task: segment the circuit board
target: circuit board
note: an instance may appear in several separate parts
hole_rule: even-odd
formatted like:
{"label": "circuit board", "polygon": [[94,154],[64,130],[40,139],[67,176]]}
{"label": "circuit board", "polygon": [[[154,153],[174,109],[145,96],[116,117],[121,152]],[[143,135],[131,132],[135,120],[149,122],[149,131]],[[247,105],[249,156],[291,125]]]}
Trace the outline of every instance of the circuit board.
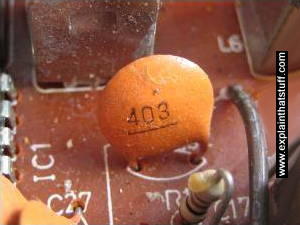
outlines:
{"label": "circuit board", "polygon": [[[99,127],[101,120],[97,116],[97,105],[101,100],[101,90],[79,91],[75,89],[60,91],[55,89],[49,93],[44,93],[35,81],[35,73],[25,54],[15,60],[14,77],[19,96],[16,107],[18,122],[16,140],[18,153],[15,164],[18,176],[17,186],[28,199],[39,199],[60,215],[72,217],[72,201],[79,199],[85,204],[83,224],[107,224],[111,225],[148,224],[177,224],[178,204],[187,193],[187,178],[191,173],[209,168],[225,168],[233,174],[235,182],[235,190],[234,195],[222,220],[222,224],[246,224],[249,212],[248,173],[248,152],[243,122],[233,104],[220,98],[219,91],[230,84],[241,84],[255,99],[265,127],[270,157],[274,153],[275,143],[275,81],[257,80],[251,75],[247,61],[235,9],[234,2],[214,3],[192,2],[164,2],[159,13],[155,46],[155,54],[170,54],[184,57],[199,64],[208,74],[213,84],[216,99],[209,148],[199,165],[190,164],[188,156],[199,147],[195,142],[162,156],[142,160],[142,170],[138,172],[129,169],[125,160],[115,152],[113,148],[104,138]],[[300,77],[291,77],[289,87],[289,143],[295,141],[298,137],[297,129],[300,125],[300,119],[298,115]],[[24,51],[22,42],[18,42],[16,48],[20,52]],[[209,216],[218,206],[218,201],[211,210]]]}

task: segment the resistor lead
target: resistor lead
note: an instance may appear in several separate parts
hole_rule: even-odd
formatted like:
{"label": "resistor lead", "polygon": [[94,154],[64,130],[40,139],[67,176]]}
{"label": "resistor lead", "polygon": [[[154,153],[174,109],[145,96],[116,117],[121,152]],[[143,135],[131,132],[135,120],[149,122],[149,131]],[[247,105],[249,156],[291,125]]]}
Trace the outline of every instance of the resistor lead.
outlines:
{"label": "resistor lead", "polygon": [[204,221],[206,217],[209,207],[216,201],[222,198],[221,204],[217,211],[211,220],[211,224],[218,224],[218,222],[224,213],[227,207],[229,201],[231,197],[233,190],[233,180],[231,174],[227,171],[222,169],[218,170],[208,170],[201,172],[192,174],[189,178],[188,182],[188,186],[190,193],[181,203],[179,210],[181,216],[185,224],[197,224]]}

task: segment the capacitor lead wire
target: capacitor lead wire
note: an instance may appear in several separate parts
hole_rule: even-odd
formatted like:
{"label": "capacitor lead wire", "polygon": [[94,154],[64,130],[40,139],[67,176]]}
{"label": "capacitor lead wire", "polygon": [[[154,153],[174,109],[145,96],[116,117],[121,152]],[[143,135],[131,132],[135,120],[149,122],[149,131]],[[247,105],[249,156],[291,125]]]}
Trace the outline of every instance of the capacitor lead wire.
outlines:
{"label": "capacitor lead wire", "polygon": [[249,172],[250,210],[250,224],[255,225],[268,225],[268,217],[269,213],[268,208],[268,197],[269,193],[268,188],[268,183],[269,179],[268,174],[267,149],[265,133],[257,110],[255,104],[250,95],[246,93],[240,85],[233,85],[227,88],[227,95],[237,107],[243,119],[247,138],[248,150]]}

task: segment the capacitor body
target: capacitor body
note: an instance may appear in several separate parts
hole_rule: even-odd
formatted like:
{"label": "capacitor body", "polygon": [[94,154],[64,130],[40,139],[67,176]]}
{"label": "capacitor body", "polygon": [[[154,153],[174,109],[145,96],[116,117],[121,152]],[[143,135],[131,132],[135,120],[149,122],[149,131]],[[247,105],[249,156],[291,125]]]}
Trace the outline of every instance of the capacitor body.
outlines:
{"label": "capacitor body", "polygon": [[27,201],[16,187],[5,177],[1,175],[0,176],[0,224],[4,224],[15,223],[17,219],[16,216],[22,209],[26,203],[26,201]]}
{"label": "capacitor body", "polygon": [[50,224],[53,225],[76,225],[77,223],[70,219],[64,218],[66,217],[56,215],[55,212],[52,211],[45,205],[41,202],[37,201],[28,201],[25,205],[23,210],[21,211],[20,218],[20,225]]}
{"label": "capacitor body", "polygon": [[1,189],[0,194],[0,224],[3,225],[13,224],[26,225],[44,224],[59,225],[75,225],[79,222],[75,215],[72,219],[70,219],[56,215],[56,213],[49,209],[46,205],[41,202],[37,201],[28,201],[22,194],[15,186],[14,184],[9,181],[6,177],[0,175],[0,185]]}
{"label": "capacitor body", "polygon": [[207,75],[199,66],[184,58],[168,55],[154,55],[148,57],[142,58],[135,61],[121,69],[110,81],[101,95],[101,100],[99,106],[99,118],[101,130],[104,135],[113,146],[117,150],[129,161],[133,161],[142,158],[163,153],[192,142],[200,142],[206,145],[209,137],[212,112],[213,108],[213,91],[211,83]]}

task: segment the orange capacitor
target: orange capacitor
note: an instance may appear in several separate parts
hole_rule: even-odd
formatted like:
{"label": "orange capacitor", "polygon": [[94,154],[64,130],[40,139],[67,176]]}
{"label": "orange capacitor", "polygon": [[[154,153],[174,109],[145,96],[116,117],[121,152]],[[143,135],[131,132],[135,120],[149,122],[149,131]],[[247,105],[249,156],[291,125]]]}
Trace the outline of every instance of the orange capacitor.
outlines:
{"label": "orange capacitor", "polygon": [[135,61],[124,67],[110,80],[102,94],[102,98],[99,107],[99,118],[101,130],[109,142],[133,165],[138,159],[163,153],[192,142],[200,142],[206,147],[208,142],[214,101],[213,94],[213,89],[208,76],[198,65],[184,58],[170,55],[154,55],[148,57],[142,58]]}
{"label": "orange capacitor", "polygon": [[35,201],[28,201],[25,205],[23,210],[21,211],[20,218],[20,225],[33,225],[42,224],[61,225],[75,225],[74,221],[73,221],[62,216],[58,216],[45,205],[41,202]]}
{"label": "orange capacitor", "polygon": [[3,225],[13,224],[26,225],[46,224],[57,225],[73,225],[79,222],[75,215],[72,219],[68,219],[62,216],[58,216],[45,205],[41,202],[33,201],[27,201],[16,187],[5,177],[0,175],[0,189],[1,187],[0,196],[0,224]]}
{"label": "orange capacitor", "polygon": [[26,201],[27,201],[15,186],[5,177],[1,175],[0,176],[0,224],[16,224],[17,216],[26,203]]}

